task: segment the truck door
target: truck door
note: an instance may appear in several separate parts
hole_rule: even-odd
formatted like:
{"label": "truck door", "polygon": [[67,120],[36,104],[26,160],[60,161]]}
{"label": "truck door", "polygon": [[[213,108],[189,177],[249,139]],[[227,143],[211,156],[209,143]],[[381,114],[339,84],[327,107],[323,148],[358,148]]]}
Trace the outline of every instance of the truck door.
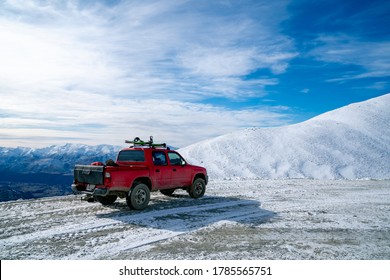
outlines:
{"label": "truck door", "polygon": [[171,166],[168,165],[168,163],[165,151],[154,151],[152,152],[154,175],[154,184],[156,188],[161,189],[168,188],[172,186],[171,182],[172,176],[172,170]]}
{"label": "truck door", "polygon": [[169,160],[172,170],[172,178],[171,180],[172,186],[177,187],[187,186],[191,185],[192,175],[192,169],[188,167],[188,166],[185,161],[178,153],[169,150],[168,155]]}

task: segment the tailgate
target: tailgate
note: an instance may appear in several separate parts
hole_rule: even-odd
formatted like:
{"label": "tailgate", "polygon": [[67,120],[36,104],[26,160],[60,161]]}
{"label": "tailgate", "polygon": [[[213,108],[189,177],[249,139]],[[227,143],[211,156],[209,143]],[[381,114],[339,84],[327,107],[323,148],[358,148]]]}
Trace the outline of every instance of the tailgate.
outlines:
{"label": "tailgate", "polygon": [[75,182],[92,184],[95,185],[101,185],[103,184],[104,174],[104,166],[84,165],[75,165],[74,172],[74,178]]}

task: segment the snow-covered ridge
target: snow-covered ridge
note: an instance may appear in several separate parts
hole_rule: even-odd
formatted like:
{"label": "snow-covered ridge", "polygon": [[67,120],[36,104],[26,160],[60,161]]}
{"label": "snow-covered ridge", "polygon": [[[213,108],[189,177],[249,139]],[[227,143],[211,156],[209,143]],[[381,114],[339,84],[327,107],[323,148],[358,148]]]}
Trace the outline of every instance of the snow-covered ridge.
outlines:
{"label": "snow-covered ridge", "polygon": [[333,111],[328,112],[304,122],[289,126],[273,128],[260,128],[246,129],[194,144],[179,150],[183,156],[193,163],[202,165],[206,167],[211,178],[275,178],[362,179],[366,178],[377,179],[390,179],[390,93],[367,101],[352,104]]}
{"label": "snow-covered ridge", "polygon": [[[212,139],[200,142],[178,150],[189,162],[207,167],[211,179],[242,178],[260,178],[271,179],[275,178],[360,179],[390,179],[390,93],[364,102],[356,103],[326,113],[301,123],[283,127],[246,129]],[[22,147],[12,148],[0,147],[0,172],[29,173],[54,173],[71,174],[75,164],[88,164],[94,161],[105,161],[110,158],[115,159],[117,152],[123,147],[107,145],[90,146],[79,144],[67,144],[60,146],[53,146],[42,148],[30,148]]]}

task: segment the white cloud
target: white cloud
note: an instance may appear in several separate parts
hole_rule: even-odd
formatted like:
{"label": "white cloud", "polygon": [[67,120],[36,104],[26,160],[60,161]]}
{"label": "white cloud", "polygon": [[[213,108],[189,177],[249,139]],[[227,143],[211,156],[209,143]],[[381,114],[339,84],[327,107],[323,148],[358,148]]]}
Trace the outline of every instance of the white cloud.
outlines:
{"label": "white cloud", "polygon": [[[15,100],[9,98],[3,103],[5,107],[10,107],[9,111],[4,112],[7,116],[3,117],[0,132],[2,145],[9,145],[10,140],[26,141],[28,139],[34,139],[28,146],[43,146],[47,143],[63,143],[67,138],[69,142],[76,142],[94,144],[101,143],[122,144],[124,138],[130,138],[136,136],[147,138],[149,133],[162,141],[166,141],[175,146],[184,146],[200,140],[230,132],[241,127],[270,126],[281,125],[289,121],[285,108],[250,108],[238,110],[228,110],[223,107],[186,102],[158,99],[132,100],[80,92],[76,94],[74,99],[68,92],[52,95],[47,94],[34,98],[29,98],[27,102],[22,103],[17,107],[12,107]],[[41,138],[39,143],[35,138],[38,133]]]}
{"label": "white cloud", "polygon": [[247,75],[256,68],[254,58],[255,58],[255,54],[253,50],[241,50],[231,49],[233,50],[225,49],[195,49],[182,54],[182,65],[186,68],[190,69],[195,75],[210,77],[221,77],[240,76]]}
{"label": "white cloud", "polygon": [[121,141],[124,136],[134,136],[149,130],[175,140],[180,146],[244,126],[279,124],[285,123],[285,112],[281,110],[250,109],[246,108],[233,110],[219,106],[201,104],[204,99],[215,97],[239,99],[265,95],[267,86],[277,85],[277,77],[245,78],[257,69],[268,69],[275,74],[283,73],[296,53],[290,39],[278,33],[278,23],[286,17],[284,0],[272,6],[266,1],[255,1],[248,6],[222,2],[182,1],[150,1],[120,2],[116,5],[105,5],[100,2],[86,1],[24,1],[10,0],[0,3],[0,95],[2,99],[0,106],[1,117],[0,134],[16,143],[23,133],[32,138],[37,135],[50,139],[51,134],[57,142],[72,138],[91,143],[108,143]]}
{"label": "white cloud", "polygon": [[2,21],[0,34],[2,42],[0,48],[2,66],[0,69],[0,74],[3,79],[2,85],[19,89],[28,89],[32,91],[36,90],[49,89],[55,90],[75,85],[93,89],[97,83],[107,83],[118,77],[120,71],[113,65],[106,65],[107,62],[101,59],[101,55],[97,49],[91,47],[87,44],[53,30],[48,30],[37,27],[30,26],[22,23],[15,23],[11,25]]}
{"label": "white cloud", "polygon": [[333,62],[342,64],[355,65],[360,66],[362,69],[358,72],[354,74],[348,74],[328,81],[335,82],[357,79],[380,77],[386,77],[390,75],[390,41],[372,42],[367,42],[342,34],[333,36],[321,36],[317,38],[316,43],[319,45],[309,54],[320,60],[328,62]]}

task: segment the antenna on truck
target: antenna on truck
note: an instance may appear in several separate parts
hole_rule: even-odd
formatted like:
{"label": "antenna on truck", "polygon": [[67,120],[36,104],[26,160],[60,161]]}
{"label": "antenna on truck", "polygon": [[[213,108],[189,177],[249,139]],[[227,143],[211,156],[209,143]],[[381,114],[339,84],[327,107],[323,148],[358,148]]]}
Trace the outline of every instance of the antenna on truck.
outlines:
{"label": "antenna on truck", "polygon": [[133,141],[127,140],[125,140],[125,143],[133,144],[134,145],[129,147],[140,147],[145,146],[154,148],[157,147],[162,147],[166,148],[167,147],[166,143],[156,144],[158,143],[153,143],[153,136],[150,136],[150,140],[148,141],[144,141],[139,138],[140,137],[135,137]]}

